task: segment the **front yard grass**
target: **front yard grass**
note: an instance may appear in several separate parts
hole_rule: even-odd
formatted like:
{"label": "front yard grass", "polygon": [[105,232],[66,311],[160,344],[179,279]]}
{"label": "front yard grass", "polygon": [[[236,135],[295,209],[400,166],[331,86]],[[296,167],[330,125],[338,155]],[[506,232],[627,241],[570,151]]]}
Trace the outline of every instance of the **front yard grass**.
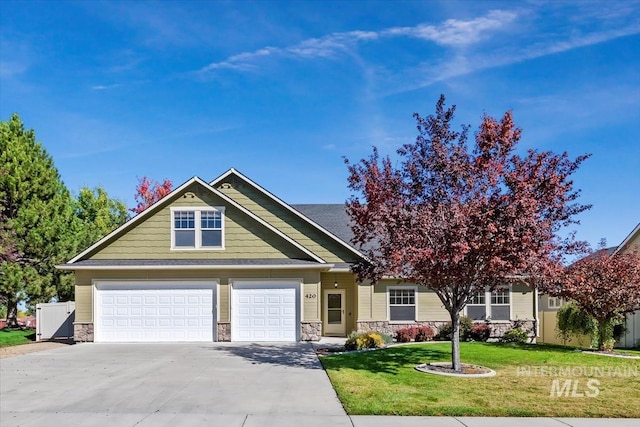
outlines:
{"label": "front yard grass", "polygon": [[35,341],[35,331],[29,329],[25,330],[4,328],[5,329],[0,329],[0,347],[5,347],[18,345],[30,343]]}
{"label": "front yard grass", "polygon": [[[428,343],[393,347],[373,351],[322,356],[321,360],[338,395],[348,413],[352,415],[433,415],[460,416],[525,416],[566,417],[640,417],[640,360],[581,354],[573,349],[555,346],[482,343],[461,343],[461,358],[462,362],[485,366],[495,370],[498,375],[490,378],[468,378],[446,377],[419,372],[414,369],[417,364],[439,361],[450,361],[450,343]],[[559,396],[557,387],[552,396],[554,379],[561,388],[569,380],[571,386]],[[592,388],[586,387],[589,380],[597,380],[590,384]]]}

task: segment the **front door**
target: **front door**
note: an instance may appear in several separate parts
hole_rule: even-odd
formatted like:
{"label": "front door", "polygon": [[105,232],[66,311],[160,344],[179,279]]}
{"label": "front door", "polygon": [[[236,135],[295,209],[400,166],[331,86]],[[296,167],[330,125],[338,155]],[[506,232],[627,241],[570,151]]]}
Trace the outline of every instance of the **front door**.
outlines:
{"label": "front door", "polygon": [[325,290],[324,295],[324,335],[342,336],[346,336],[345,309],[345,290]]}

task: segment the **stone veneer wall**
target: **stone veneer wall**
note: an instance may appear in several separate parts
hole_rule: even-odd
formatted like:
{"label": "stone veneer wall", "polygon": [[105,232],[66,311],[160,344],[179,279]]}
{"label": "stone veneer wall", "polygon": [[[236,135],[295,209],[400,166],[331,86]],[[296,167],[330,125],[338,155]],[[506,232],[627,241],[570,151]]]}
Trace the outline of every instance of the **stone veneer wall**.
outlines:
{"label": "stone veneer wall", "polygon": [[217,325],[217,341],[222,342],[227,342],[231,341],[231,327],[230,323],[226,322],[218,322]]}
{"label": "stone veneer wall", "polygon": [[372,331],[384,333],[393,337],[398,330],[401,329],[414,326],[430,326],[434,328],[438,331],[442,325],[448,323],[444,321],[421,321],[402,323],[392,323],[388,321],[359,321],[356,326],[357,328],[357,332],[367,332]]}
{"label": "stone veneer wall", "polygon": [[321,337],[322,329],[322,322],[301,322],[301,341],[319,341]]}
{"label": "stone veneer wall", "polygon": [[[436,334],[440,329],[440,327],[450,322],[444,321],[420,321],[404,323],[392,323],[388,321],[361,321],[357,323],[357,332],[365,332],[374,331],[384,333],[393,337],[399,329],[415,326],[430,326],[436,329]],[[535,337],[535,321],[531,320],[525,321],[497,322],[488,322],[492,329],[491,339],[496,339],[502,336],[506,331],[511,329],[517,324],[526,330],[531,338]]]}
{"label": "stone veneer wall", "polygon": [[94,327],[93,323],[86,323],[74,322],[74,341],[79,342],[94,342]]}

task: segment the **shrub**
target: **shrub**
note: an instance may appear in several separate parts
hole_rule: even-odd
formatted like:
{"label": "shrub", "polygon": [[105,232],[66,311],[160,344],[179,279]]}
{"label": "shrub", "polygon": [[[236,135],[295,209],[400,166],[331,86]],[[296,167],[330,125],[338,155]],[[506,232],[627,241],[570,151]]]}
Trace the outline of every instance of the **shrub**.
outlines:
{"label": "shrub", "polygon": [[413,338],[411,328],[401,328],[396,331],[395,338],[398,343],[405,343],[410,342]]}
{"label": "shrub", "polygon": [[352,332],[348,337],[345,343],[345,349],[348,351],[359,350],[369,348],[380,348],[385,346],[385,340],[382,335],[376,332],[366,332],[362,333]]}
{"label": "shrub", "polygon": [[382,337],[384,344],[385,345],[392,344],[393,342],[393,338],[391,335],[384,333],[377,332]]}
{"label": "shrub", "polygon": [[492,331],[491,327],[487,324],[474,324],[470,332],[470,338],[475,341],[481,341],[486,342],[490,336]]}
{"label": "shrub", "polygon": [[[465,341],[469,340],[471,330],[473,326],[473,320],[466,316],[460,316],[460,340]],[[440,328],[439,335],[436,337],[440,340],[451,340],[452,336],[453,330],[451,322],[448,322]]]}
{"label": "shrub", "polygon": [[428,341],[432,340],[435,335],[435,329],[430,326],[421,326],[415,328],[416,330],[415,338],[414,338],[416,342],[421,342]]}
{"label": "shrub", "polygon": [[572,336],[587,335],[591,337],[592,344],[597,343],[598,335],[598,323],[592,316],[582,311],[575,302],[569,302],[561,307],[557,312],[557,324],[556,328],[559,336],[565,342],[570,340]]}
{"label": "shrub", "polygon": [[505,343],[526,343],[528,339],[528,335],[527,331],[519,327],[516,327],[505,332],[503,336],[500,338],[500,342]]}

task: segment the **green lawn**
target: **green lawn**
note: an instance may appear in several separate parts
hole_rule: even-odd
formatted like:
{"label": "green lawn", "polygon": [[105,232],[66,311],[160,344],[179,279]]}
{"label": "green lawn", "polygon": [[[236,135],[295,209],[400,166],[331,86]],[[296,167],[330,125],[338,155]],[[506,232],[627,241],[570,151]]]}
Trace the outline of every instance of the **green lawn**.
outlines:
{"label": "green lawn", "polygon": [[[572,349],[554,346],[477,343],[461,343],[461,357],[463,362],[481,365],[494,369],[498,374],[491,378],[460,378],[439,376],[416,371],[414,367],[421,363],[450,360],[450,343],[427,343],[395,347],[374,351],[322,356],[321,360],[347,412],[352,415],[370,414],[474,416],[547,416],[570,417],[638,417],[640,413],[640,360],[581,354]],[[567,380],[571,381],[569,390],[558,397],[558,387],[551,396],[553,381],[558,379],[557,386],[562,387]],[[595,394],[596,388],[599,395],[589,398],[585,393]],[[590,383],[591,389],[586,386],[589,380],[599,381]]]}
{"label": "green lawn", "polygon": [[33,330],[8,329],[0,329],[0,347],[12,346],[30,343],[35,341],[35,331]]}

